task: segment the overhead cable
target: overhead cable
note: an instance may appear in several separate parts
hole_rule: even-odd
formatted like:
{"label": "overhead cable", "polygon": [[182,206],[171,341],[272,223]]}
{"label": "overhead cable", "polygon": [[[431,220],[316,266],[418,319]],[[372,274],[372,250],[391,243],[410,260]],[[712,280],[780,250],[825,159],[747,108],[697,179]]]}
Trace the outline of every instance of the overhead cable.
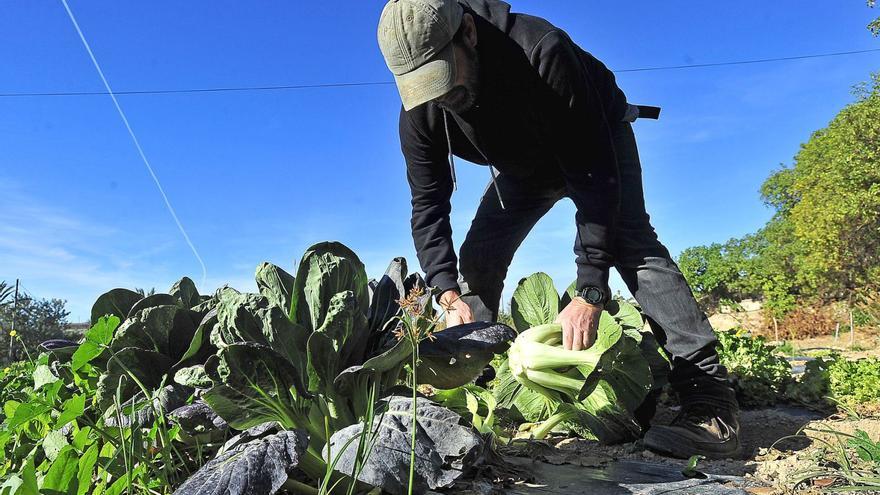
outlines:
{"label": "overhead cable", "polygon": [[[254,92],[361,87],[394,85],[394,81],[365,81],[363,82],[348,82],[284,85],[243,86],[142,90],[116,91],[114,95],[151,95],[236,92]],[[682,65],[677,65],[631,68],[614,70],[615,73],[630,73],[663,71],[731,66],[767,63],[855,55],[876,52],[880,52],[880,48],[870,49],[769,58]],[[22,92],[0,93],[0,97],[38,97],[61,96],[105,96],[111,94],[106,91],[67,91],[65,92]]]}

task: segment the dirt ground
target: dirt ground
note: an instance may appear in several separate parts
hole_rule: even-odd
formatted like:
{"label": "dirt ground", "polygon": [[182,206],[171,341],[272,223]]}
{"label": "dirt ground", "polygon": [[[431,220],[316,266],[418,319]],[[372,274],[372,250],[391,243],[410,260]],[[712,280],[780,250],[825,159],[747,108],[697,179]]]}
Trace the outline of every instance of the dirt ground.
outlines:
{"label": "dirt ground", "polygon": [[[744,477],[742,485],[750,493],[766,495],[797,493],[820,493],[821,489],[808,482],[795,485],[798,478],[813,464],[810,460],[821,454],[826,442],[838,442],[836,436],[820,431],[832,429],[848,434],[854,433],[857,429],[866,431],[871,438],[880,438],[880,418],[864,418],[824,417],[816,412],[794,407],[782,406],[778,408],[742,411],[741,428],[742,453],[737,459],[717,460],[702,460],[696,469],[710,475]],[[515,444],[501,449],[504,454],[530,458],[552,464],[560,465],[565,464],[590,468],[601,468],[617,461],[642,461],[672,466],[683,470],[688,461],[663,457],[646,450],[640,442],[605,447],[592,440],[556,437],[544,442],[531,442]],[[657,422],[667,421],[678,411],[674,408],[659,413]]]}

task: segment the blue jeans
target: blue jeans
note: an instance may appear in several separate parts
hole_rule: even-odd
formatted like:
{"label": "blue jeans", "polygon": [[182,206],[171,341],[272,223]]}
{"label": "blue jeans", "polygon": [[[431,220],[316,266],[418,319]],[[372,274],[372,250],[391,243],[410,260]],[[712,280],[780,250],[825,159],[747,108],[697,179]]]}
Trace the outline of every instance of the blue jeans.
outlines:
{"label": "blue jeans", "polygon": [[[727,370],[720,364],[716,348],[717,338],[705,314],[698,306],[690,288],[668,251],[658,239],[645,208],[640,160],[631,124],[620,121],[613,129],[621,183],[621,208],[619,213],[614,255],[616,269],[647,317],[654,334],[672,362],[669,380],[680,395],[717,395],[720,391],[725,398],[732,396],[727,380]],[[549,172],[552,168],[538,167],[536,174],[526,179],[516,179],[500,174],[497,179],[505,202],[505,210],[501,208],[494,190],[487,188],[459,254],[462,292],[471,294],[463,298],[471,307],[476,319],[493,321],[497,318],[504,280],[515,252],[535,224],[552,206],[567,194],[561,174]]]}

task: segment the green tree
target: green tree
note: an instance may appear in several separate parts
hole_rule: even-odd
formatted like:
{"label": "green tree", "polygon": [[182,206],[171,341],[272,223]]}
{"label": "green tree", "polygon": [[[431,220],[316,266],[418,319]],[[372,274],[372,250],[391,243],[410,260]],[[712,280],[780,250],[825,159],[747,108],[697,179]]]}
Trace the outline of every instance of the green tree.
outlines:
{"label": "green tree", "polygon": [[710,310],[723,298],[739,299],[753,295],[762,295],[766,308],[779,317],[795,307],[796,302],[805,300],[826,301],[851,299],[855,292],[880,280],[880,75],[874,75],[871,82],[855,89],[856,101],[843,109],[827,127],[815,132],[801,148],[790,167],[783,167],[769,176],[760,189],[763,202],[775,210],[774,217],[756,234],[718,244],[688,248],[679,257],[679,265],[703,306]]}
{"label": "green tree", "polygon": [[[880,17],[879,17],[873,21],[868,25],[868,29],[872,32],[874,36],[880,36]],[[876,5],[876,0],[867,0],[868,7],[872,8]]]}
{"label": "green tree", "polygon": [[58,299],[42,299],[38,300],[25,296],[19,299],[17,307],[7,304],[0,306],[0,328],[4,329],[0,337],[0,361],[8,362],[10,338],[9,333],[12,327],[12,321],[14,315],[16,335],[13,346],[13,361],[23,359],[25,354],[22,348],[22,342],[32,353],[40,343],[52,339],[67,338],[65,330],[68,323],[67,317],[71,314],[65,309],[65,301]]}
{"label": "green tree", "polygon": [[787,241],[804,244],[793,249],[798,273],[797,282],[822,299],[838,299],[867,284],[880,273],[880,75],[875,75],[871,84],[859,87],[856,92],[857,101],[843,109],[826,128],[818,131],[801,148],[792,167],[775,172],[762,186],[762,195],[766,203],[776,208],[776,221],[790,223],[791,232],[786,232]]}
{"label": "green tree", "polygon": [[686,249],[679,257],[678,263],[700,304],[707,310],[715,309],[720,302],[725,299],[740,300],[761,295],[761,288],[756,271],[758,267],[760,253],[765,243],[760,233],[732,239],[723,244],[716,243],[706,246],[698,246]]}

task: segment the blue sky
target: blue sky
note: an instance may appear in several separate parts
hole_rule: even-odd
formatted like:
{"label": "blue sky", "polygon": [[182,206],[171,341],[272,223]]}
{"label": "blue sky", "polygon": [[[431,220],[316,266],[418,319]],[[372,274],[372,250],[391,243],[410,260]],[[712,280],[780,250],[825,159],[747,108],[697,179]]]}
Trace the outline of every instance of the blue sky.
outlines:
{"label": "blue sky", "polygon": [[[402,255],[418,268],[409,230],[409,196],[397,134],[398,97],[393,86],[289,91],[121,96],[119,100],[179,215],[208,267],[203,293],[226,283],[243,290],[254,290],[253,270],[264,259],[291,269],[308,245],[329,238],[345,242],[362,257],[371,275],[381,274],[391,257]],[[164,289],[185,274],[200,282],[202,271],[180,235],[107,96],[0,98],[0,280],[20,279],[33,296],[66,298],[74,320],[84,320],[96,295],[115,286]],[[731,67],[619,74],[618,81],[632,102],[663,106],[661,121],[638,121],[636,131],[642,157],[647,205],[661,239],[675,255],[688,246],[726,240],[758,229],[771,214],[760,204],[757,189],[771,171],[791,161],[800,144],[852,99],[850,88],[880,68],[880,52],[850,56]],[[276,85],[390,80],[374,38],[381,1],[285,2],[71,0],[70,4],[114,90]],[[558,0],[513,0],[514,10],[546,17],[613,69],[700,63],[866,49],[880,47],[864,26],[880,13],[860,1],[690,2],[578,2]],[[59,1],[9,0],[0,3],[0,92],[102,91],[101,83]],[[507,298],[519,277],[545,270],[563,287],[576,276],[572,250],[574,207],[566,199],[539,223],[512,263],[506,291]],[[456,244],[462,241],[486,182],[485,169],[461,165],[452,219]]]}

